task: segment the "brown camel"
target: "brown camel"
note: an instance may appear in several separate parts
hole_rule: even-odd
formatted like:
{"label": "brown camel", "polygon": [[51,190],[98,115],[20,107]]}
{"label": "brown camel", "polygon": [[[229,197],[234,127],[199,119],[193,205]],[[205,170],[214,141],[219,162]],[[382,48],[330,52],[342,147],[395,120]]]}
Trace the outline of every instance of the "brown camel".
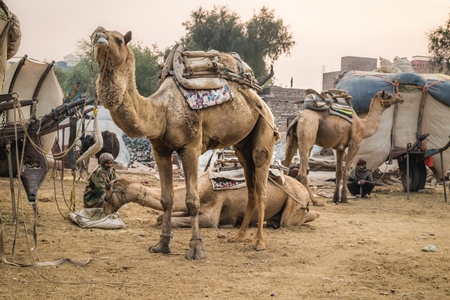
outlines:
{"label": "brown camel", "polygon": [[[267,187],[267,202],[264,215],[266,223],[276,228],[283,227],[298,226],[306,222],[310,222],[319,217],[318,212],[308,211],[309,195],[308,191],[302,184],[292,177],[285,177],[285,185],[280,185],[269,180]],[[199,176],[198,187],[200,201],[199,216],[199,226],[205,228],[216,228],[220,226],[231,225],[235,226],[240,225],[245,214],[247,201],[247,188],[219,190],[214,190],[207,172]],[[134,202],[146,207],[162,211],[161,192],[159,188],[146,187],[137,182],[131,182],[124,178],[120,178],[111,183],[105,197],[105,213],[109,215],[115,212],[126,203]],[[191,227],[191,219],[185,203],[186,188],[182,186],[174,189],[173,213],[171,223],[172,228],[179,227]],[[252,217],[250,223],[257,224],[258,218],[256,211]],[[158,224],[161,224],[162,214],[158,219]]]}
{"label": "brown camel", "polygon": [[[348,178],[348,170],[359,149],[362,139],[372,136],[378,129],[383,111],[396,103],[402,103],[403,101],[400,94],[391,95],[384,91],[380,91],[372,98],[368,114],[364,119],[359,118],[353,110],[352,119],[354,120],[351,122],[339,116],[331,115],[329,110],[325,110],[319,111],[308,109],[303,110],[289,126],[286,136],[285,167],[289,165],[298,148],[300,157],[300,165],[299,172],[296,178],[309,189],[312,202],[317,202],[314,197],[309,187],[307,177],[308,160],[312,149],[315,144],[325,148],[334,148],[336,155],[336,186],[333,198],[334,203],[339,203],[339,186],[342,179],[341,203],[348,203],[346,186]],[[347,153],[344,158],[344,153],[347,148]],[[346,163],[343,167],[343,161]]]}
{"label": "brown camel", "polygon": [[[200,110],[193,110],[188,106],[173,77],[169,76],[163,80],[159,89],[152,95],[147,98],[140,96],[136,88],[134,55],[128,45],[133,34],[129,31],[124,35],[116,31],[107,31],[102,27],[98,27],[92,35],[95,58],[99,66],[99,76],[97,82],[97,94],[104,106],[109,110],[114,121],[129,137],[147,137],[152,145],[152,150],[159,172],[161,183],[161,203],[164,210],[162,233],[157,244],[149,248],[150,253],[170,253],[169,243],[171,238],[171,220],[173,200],[172,154],[174,150],[180,155],[184,171],[186,188],[186,204],[191,218],[192,234],[186,259],[203,259],[207,257],[199,230],[199,212],[200,204],[197,185],[199,156],[209,149],[215,149],[233,146],[244,171],[248,189],[248,204],[241,227],[230,241],[239,242],[244,241],[247,229],[254,211],[258,205],[258,227],[253,247],[258,251],[266,248],[263,230],[264,213],[267,200],[266,189],[268,172],[274,144],[281,136],[275,127],[273,115],[268,107],[255,91],[233,81],[227,81],[234,95],[233,99],[220,105]],[[238,71],[235,58],[227,54],[219,54],[220,61],[234,72]]]}

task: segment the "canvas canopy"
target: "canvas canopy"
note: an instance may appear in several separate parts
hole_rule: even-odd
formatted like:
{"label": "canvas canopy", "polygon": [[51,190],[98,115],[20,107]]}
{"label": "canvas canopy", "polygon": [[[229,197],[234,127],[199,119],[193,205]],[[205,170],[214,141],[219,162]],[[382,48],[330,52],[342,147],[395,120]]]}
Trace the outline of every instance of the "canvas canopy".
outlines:
{"label": "canvas canopy", "polygon": [[[34,93],[37,85],[48,65],[47,63],[27,58],[16,78],[11,92],[17,93],[19,100],[23,100],[32,99]],[[44,80],[37,96],[38,101],[39,100],[37,113],[36,115],[38,118],[50,113],[52,109],[62,104],[63,92],[61,87],[52,68]],[[19,67],[19,61],[6,70],[3,88],[3,93],[8,93],[10,89],[16,69]],[[53,132],[42,136],[41,141],[44,153],[49,153],[54,142],[56,134],[57,133]],[[6,122],[19,122],[18,119],[11,110],[8,114]],[[25,119],[25,122],[30,116],[30,107],[24,107],[20,108]]]}

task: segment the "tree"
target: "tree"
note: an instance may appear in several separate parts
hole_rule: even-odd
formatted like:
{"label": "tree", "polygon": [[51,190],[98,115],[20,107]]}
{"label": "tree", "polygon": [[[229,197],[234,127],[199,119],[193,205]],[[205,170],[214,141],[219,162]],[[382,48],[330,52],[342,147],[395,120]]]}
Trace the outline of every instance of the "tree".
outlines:
{"label": "tree", "polygon": [[428,50],[432,57],[432,65],[437,68],[439,72],[444,72],[448,74],[450,73],[450,17],[449,13],[449,17],[444,26],[440,26],[434,29],[430,30],[427,34],[429,41]]}
{"label": "tree", "polygon": [[206,51],[212,49],[225,52],[235,51],[237,46],[236,45],[244,36],[244,27],[238,15],[234,12],[230,12],[226,6],[216,7],[215,5],[213,11],[205,11],[201,6],[198,10],[191,13],[191,20],[182,23],[188,33],[186,36],[181,39],[185,48],[189,50],[197,50],[202,49]]}
{"label": "tree", "polygon": [[270,10],[265,6],[247,22],[243,24],[236,12],[230,11],[226,6],[214,7],[212,11],[206,11],[201,7],[190,15],[191,19],[182,23],[186,30],[186,35],[180,39],[187,50],[207,50],[214,49],[223,52],[238,52],[242,59],[248,63],[255,73],[255,77],[259,77],[267,75],[272,64],[283,54],[289,55],[292,47],[296,44],[287,26],[285,26],[282,19],[276,19],[274,10]]}
{"label": "tree", "polygon": [[95,97],[95,83],[98,73],[98,68],[96,64],[92,62],[91,55],[88,53],[80,59],[80,61],[74,68],[59,69],[55,66],[55,73],[61,86],[63,90],[65,95],[69,94],[73,97],[75,97],[74,92],[74,86],[77,82],[81,82],[81,90],[82,94],[89,98]]}
{"label": "tree", "polygon": [[158,83],[160,71],[158,67],[158,61],[161,60],[162,54],[158,49],[156,45],[153,45],[153,52],[149,47],[144,46],[140,43],[136,43],[130,45],[135,57],[136,67],[135,73],[136,79],[136,85],[138,90],[141,95],[148,96],[154,93],[158,88]]}

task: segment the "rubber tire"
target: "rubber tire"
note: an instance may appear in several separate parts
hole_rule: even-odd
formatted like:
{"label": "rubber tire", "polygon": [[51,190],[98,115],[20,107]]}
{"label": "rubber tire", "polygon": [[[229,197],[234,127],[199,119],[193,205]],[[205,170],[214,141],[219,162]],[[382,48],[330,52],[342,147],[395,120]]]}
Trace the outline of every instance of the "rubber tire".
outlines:
{"label": "rubber tire", "polygon": [[[409,186],[409,190],[410,192],[414,192],[418,190],[419,186],[420,176],[419,168],[419,164],[415,163],[411,164],[410,162],[409,172],[410,182]],[[406,170],[406,163],[404,173],[401,177],[401,180],[403,185],[404,191],[407,191]]]}
{"label": "rubber tire", "polygon": [[417,189],[420,190],[425,188],[425,186],[427,178],[427,169],[425,165],[425,161],[423,160],[416,164],[418,167],[419,175],[419,179]]}

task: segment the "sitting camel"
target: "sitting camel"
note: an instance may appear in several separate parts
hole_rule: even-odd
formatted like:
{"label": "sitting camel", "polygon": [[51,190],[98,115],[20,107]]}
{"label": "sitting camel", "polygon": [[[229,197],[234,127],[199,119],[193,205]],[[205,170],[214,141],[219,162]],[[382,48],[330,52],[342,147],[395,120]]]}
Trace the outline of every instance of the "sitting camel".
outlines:
{"label": "sitting camel", "polygon": [[[336,153],[336,186],[333,198],[334,203],[339,203],[339,186],[342,179],[341,203],[348,203],[346,186],[348,178],[348,170],[359,149],[362,139],[372,136],[377,130],[379,126],[382,113],[391,106],[398,103],[403,103],[400,93],[393,95],[389,94],[384,91],[380,91],[372,98],[368,114],[364,119],[359,118],[353,110],[351,120],[335,114],[331,114],[329,109],[317,110],[305,109],[292,121],[287,130],[286,137],[285,160],[284,165],[289,166],[298,148],[300,157],[300,165],[299,172],[296,178],[306,186],[310,192],[312,202],[316,201],[309,187],[307,177],[308,160],[312,149],[315,144],[325,148],[333,148]],[[347,153],[344,159],[344,153],[347,148]],[[344,160],[345,166],[342,165]]]}
{"label": "sitting camel", "polygon": [[[91,36],[94,49],[94,55],[99,67],[99,75],[97,81],[97,94],[105,108],[109,109],[114,122],[130,137],[147,137],[152,145],[152,150],[159,172],[161,183],[161,201],[164,212],[162,231],[158,243],[148,249],[154,253],[170,253],[169,245],[171,238],[171,219],[173,204],[173,195],[172,154],[174,150],[181,156],[186,186],[186,206],[191,217],[192,237],[189,243],[189,249],[185,257],[189,259],[203,259],[207,257],[199,230],[199,215],[200,203],[198,193],[198,166],[199,156],[207,150],[233,146],[239,160],[245,171],[245,179],[248,189],[248,200],[247,207],[241,227],[230,241],[238,242],[244,241],[247,229],[254,211],[258,205],[258,227],[253,248],[258,251],[266,248],[263,232],[264,213],[267,200],[267,177],[274,145],[280,135],[274,124],[274,118],[267,104],[259,97],[254,89],[242,84],[249,77],[242,76],[242,67],[232,55],[221,53],[216,53],[220,63],[214,66],[226,66],[227,75],[236,74],[239,78],[224,76],[233,96],[233,100],[204,109],[191,109],[180,90],[173,76],[163,72],[159,89],[152,95],[146,98],[138,94],[135,81],[135,61],[133,53],[128,45],[132,36],[131,30],[124,35],[116,31],[108,31],[102,27],[98,27]],[[182,53],[178,48],[168,56],[179,57],[174,62],[182,62]],[[174,74],[183,73],[183,70],[175,69]],[[177,80],[184,79],[177,76]]]}
{"label": "sitting camel", "polygon": [[[276,182],[269,180],[267,187],[267,203],[265,209],[265,221],[274,228],[297,226],[314,220],[319,217],[319,213],[312,211],[308,211],[309,197],[308,190],[294,178],[285,176],[285,185],[280,185]],[[199,226],[213,228],[220,226],[229,225],[238,226],[242,221],[246,211],[247,195],[248,191],[245,187],[237,189],[214,190],[207,172],[203,172],[198,181],[200,202],[199,215]],[[112,181],[106,193],[104,210],[107,215],[114,213],[125,204],[131,202],[162,211],[160,188],[147,187],[137,182],[131,182],[126,179],[122,178]],[[171,227],[190,227],[192,222],[184,200],[186,188],[182,186],[174,189],[173,215],[171,221]],[[250,224],[255,224],[259,221],[256,211],[250,220]],[[158,225],[162,224],[162,214],[158,219]]]}

